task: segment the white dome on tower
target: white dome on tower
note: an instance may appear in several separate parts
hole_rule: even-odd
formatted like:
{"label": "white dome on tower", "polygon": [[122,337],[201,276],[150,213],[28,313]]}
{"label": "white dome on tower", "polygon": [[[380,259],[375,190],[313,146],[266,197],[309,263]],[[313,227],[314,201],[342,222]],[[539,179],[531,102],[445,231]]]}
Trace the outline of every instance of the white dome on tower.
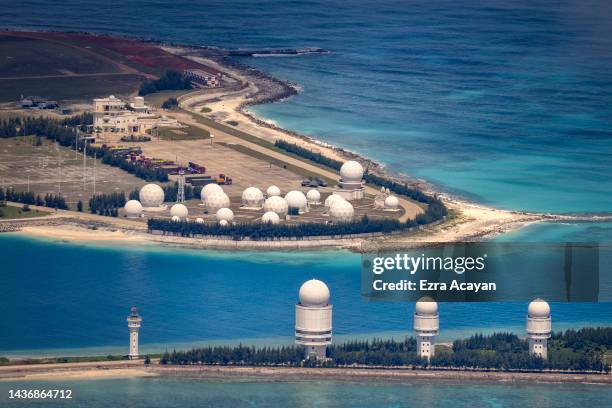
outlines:
{"label": "white dome on tower", "polygon": [[228,196],[223,192],[217,192],[219,191],[206,195],[205,196],[205,203],[207,211],[212,214],[216,214],[217,211],[222,208],[229,207],[230,205],[230,200]]}
{"label": "white dome on tower", "polygon": [[187,207],[183,204],[181,203],[177,203],[172,206],[170,210],[170,215],[174,217],[175,216],[176,216],[183,219],[187,217],[188,215],[188,211]]}
{"label": "white dome on tower", "polygon": [[399,205],[399,199],[395,196],[391,195],[387,197],[386,196],[384,203],[385,210],[386,209],[398,209]]}
{"label": "white dome on tower", "polygon": [[361,164],[356,161],[346,161],[342,166],[340,170],[340,174],[342,181],[347,183],[351,183],[361,182],[364,174],[364,170]]}
{"label": "white dome on tower", "polygon": [[214,193],[223,192],[223,190],[221,186],[217,184],[213,183],[205,185],[201,190],[200,195],[202,202],[206,202],[206,197],[213,194]]}
{"label": "white dome on tower", "polygon": [[279,217],[286,217],[288,210],[288,205],[285,199],[279,196],[274,196],[267,198],[264,204],[264,210],[267,212],[272,211],[279,215]]}
{"label": "white dome on tower", "polygon": [[182,219],[178,216],[172,216],[171,219],[172,222],[180,222],[181,220]]}
{"label": "white dome on tower", "polygon": [[289,208],[297,209],[301,212],[307,208],[307,199],[303,192],[297,190],[293,190],[286,194],[285,199]]}
{"label": "white dome on tower", "polygon": [[247,207],[262,207],[264,200],[264,196],[262,192],[258,188],[254,187],[247,187],[242,194],[242,204]]}
{"label": "white dome on tower", "polygon": [[315,189],[312,189],[307,192],[306,197],[309,204],[316,204],[320,203],[321,195],[319,191]]}
{"label": "white dome on tower", "polygon": [[266,191],[266,193],[268,197],[277,196],[281,196],[281,192],[280,188],[275,185],[272,185],[271,187],[270,185]]}
{"label": "white dome on tower", "polygon": [[326,199],[324,203],[324,206],[329,210],[333,203],[337,202],[338,201],[346,201],[343,197],[338,194],[330,194]]}
{"label": "white dome on tower", "polygon": [[426,297],[416,302],[415,308],[415,312],[417,315],[434,316],[438,314],[438,306],[437,302],[430,298]]}
{"label": "white dome on tower", "polygon": [[299,296],[300,304],[307,307],[324,307],[329,304],[330,294],[329,289],[325,283],[316,279],[311,279],[302,284],[299,291]]}
{"label": "white dome on tower", "polygon": [[348,201],[344,200],[338,201],[333,202],[329,210],[329,214],[333,221],[338,222],[348,222],[352,221],[354,214],[354,209],[352,205]]}
{"label": "white dome on tower", "polygon": [[269,212],[264,213],[261,219],[262,223],[274,224],[278,224],[280,222],[280,218],[278,214],[277,213],[272,211],[267,211]]}
{"label": "white dome on tower", "polygon": [[549,304],[545,301],[539,298],[534,300],[529,304],[528,309],[528,317],[533,318],[549,318],[551,310]]}
{"label": "white dome on tower", "polygon": [[142,187],[139,193],[139,199],[143,207],[158,207],[162,205],[164,201],[164,191],[159,185],[151,183],[146,185]]}
{"label": "white dome on tower", "polygon": [[234,215],[233,211],[229,208],[220,208],[216,213],[216,217],[218,221],[226,220],[229,223],[233,221],[234,219]]}
{"label": "white dome on tower", "polygon": [[128,200],[124,206],[124,210],[128,218],[137,218],[141,215],[143,210],[143,206],[141,204],[138,200]]}

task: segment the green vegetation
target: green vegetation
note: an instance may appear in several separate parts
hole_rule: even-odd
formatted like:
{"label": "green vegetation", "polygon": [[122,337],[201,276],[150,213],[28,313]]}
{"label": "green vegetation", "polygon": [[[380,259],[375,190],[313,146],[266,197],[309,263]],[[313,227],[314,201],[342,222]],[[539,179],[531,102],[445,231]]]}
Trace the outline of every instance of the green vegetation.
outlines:
{"label": "green vegetation", "polygon": [[440,368],[485,369],[531,371],[549,370],[603,372],[609,372],[610,368],[603,360],[604,351],[612,345],[612,327],[565,331],[561,333],[555,333],[549,345],[549,360],[529,355],[527,341],[508,333],[496,333],[489,336],[476,335],[464,340],[455,341],[451,350],[436,346],[436,356],[430,361],[420,358],[416,352],[416,340],[411,337],[401,341],[375,339],[371,341],[358,340],[328,347],[326,360],[304,359],[304,348],[297,346],[273,347],[258,348],[245,346],[227,347],[222,346],[201,348],[162,354],[159,364],[202,365],[277,366],[303,366],[340,367],[362,366],[421,368],[429,367]]}
{"label": "green vegetation", "polygon": [[118,209],[124,206],[126,202],[126,198],[124,192],[118,193],[115,192],[110,194],[97,194],[92,197],[89,201],[89,208],[91,213],[94,214],[117,217],[118,215]]}
{"label": "green vegetation", "polygon": [[101,148],[91,146],[87,148],[87,155],[91,157],[100,158],[102,163],[115,167],[117,167],[133,175],[146,181],[153,181],[166,182],[168,181],[168,177],[167,173],[159,169],[146,167],[132,162],[119,155],[115,155],[109,151]]}
{"label": "green vegetation", "polygon": [[205,107],[201,108],[200,112],[203,113],[208,113],[212,112],[212,109],[208,107]]}
{"label": "green vegetation", "polygon": [[105,356],[93,356],[71,357],[54,357],[34,358],[10,360],[5,357],[0,357],[0,365],[17,365],[50,364],[75,363],[97,362],[110,361],[118,361],[127,360],[129,356],[110,355]]}
{"label": "green vegetation", "polygon": [[169,110],[177,107],[178,105],[178,101],[176,98],[172,97],[170,98],[169,98],[162,103],[161,108]]}
{"label": "green vegetation", "polygon": [[[24,204],[31,205],[44,206],[49,208],[68,209],[64,196],[52,194],[48,194],[43,198],[39,195],[35,196],[32,192],[18,192],[11,188],[9,188],[5,191],[0,187],[0,202],[7,201],[18,202]],[[40,212],[42,216],[47,213]]]}
{"label": "green vegetation", "polygon": [[239,124],[240,123],[234,120],[230,120],[226,122],[228,124],[232,126],[238,126]]}
{"label": "green vegetation", "polygon": [[160,91],[167,90],[184,90],[192,88],[190,81],[183,76],[180,72],[172,70],[168,70],[159,79],[145,82],[140,88],[139,95],[143,96]]}
{"label": "green vegetation", "polygon": [[123,142],[147,142],[151,141],[151,137],[149,136],[137,135],[139,136],[134,135],[130,135],[128,136],[122,136],[120,140]]}
{"label": "green vegetation", "polygon": [[[33,218],[42,216],[49,215],[49,212],[28,209],[27,211],[22,208],[7,205],[0,201],[0,219],[14,219]],[[25,203],[24,207],[28,205]]]}
{"label": "green vegetation", "polygon": [[179,128],[165,127],[161,127],[157,129],[157,133],[161,139],[177,141],[178,140],[193,140],[206,139],[210,138],[210,134],[207,130],[194,126],[189,125]]}
{"label": "green vegetation", "polygon": [[185,221],[175,222],[166,219],[148,218],[148,231],[162,231],[169,234],[190,237],[202,235],[207,236],[229,236],[236,240],[247,238],[254,240],[269,240],[287,238],[299,238],[323,236],[338,236],[368,233],[388,233],[405,229],[414,226],[412,222],[402,223],[395,219],[381,219],[371,220],[365,215],[361,220],[347,223],[331,224],[310,223],[298,224],[282,224],[242,223],[225,226],[221,226],[216,223],[210,224]]}

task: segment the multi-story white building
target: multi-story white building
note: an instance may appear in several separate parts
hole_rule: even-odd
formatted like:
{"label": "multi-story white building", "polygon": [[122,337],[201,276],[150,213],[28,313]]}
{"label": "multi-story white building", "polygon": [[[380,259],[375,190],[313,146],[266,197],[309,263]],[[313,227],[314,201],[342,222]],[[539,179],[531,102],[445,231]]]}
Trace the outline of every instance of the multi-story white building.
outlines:
{"label": "multi-story white building", "polygon": [[144,104],[144,98],[140,97],[135,97],[133,102],[127,103],[121,99],[112,95],[106,98],[97,98],[93,100],[93,111],[94,119],[93,126],[95,131],[104,134],[110,133],[117,134],[121,136],[150,134],[155,127],[180,127],[180,125],[176,120],[172,119],[152,113],[150,108]]}
{"label": "multi-story white building", "polygon": [[529,350],[530,354],[547,360],[547,344],[548,340],[551,336],[552,330],[550,307],[546,301],[538,298],[534,300],[529,304],[527,318],[526,327],[529,344]]}
{"label": "multi-story white building", "polygon": [[326,347],[332,343],[332,306],[329,302],[330,296],[330,292],[326,284],[319,280],[311,279],[303,284],[299,291],[299,302],[295,307],[295,343],[305,347],[305,353],[307,358],[311,357],[321,359],[326,358]]}
{"label": "multi-story white building", "polygon": [[414,327],[417,337],[417,352],[420,357],[427,358],[428,360],[435,355],[435,339],[439,332],[439,323],[438,304],[432,299],[423,298],[416,303],[414,315]]}

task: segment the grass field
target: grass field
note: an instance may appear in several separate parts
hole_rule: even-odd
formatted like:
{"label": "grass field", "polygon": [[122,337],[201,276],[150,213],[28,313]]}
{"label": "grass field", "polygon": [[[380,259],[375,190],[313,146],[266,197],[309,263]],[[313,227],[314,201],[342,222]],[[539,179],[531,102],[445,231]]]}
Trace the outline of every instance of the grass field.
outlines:
{"label": "grass field", "polygon": [[159,131],[159,137],[164,140],[170,140],[174,141],[183,140],[193,140],[206,139],[210,138],[210,133],[203,129],[197,127],[191,126],[187,126],[182,128],[161,128]]}
{"label": "grass field", "polygon": [[23,211],[21,207],[16,207],[8,205],[0,206],[0,219],[14,219],[33,218],[47,215],[51,214],[48,212],[32,209],[29,211]]}

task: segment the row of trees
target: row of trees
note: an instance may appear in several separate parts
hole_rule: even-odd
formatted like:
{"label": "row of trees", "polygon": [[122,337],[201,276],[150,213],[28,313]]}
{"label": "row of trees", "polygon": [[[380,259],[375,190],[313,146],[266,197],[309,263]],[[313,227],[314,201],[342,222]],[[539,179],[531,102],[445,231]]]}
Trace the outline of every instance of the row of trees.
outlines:
{"label": "row of trees", "polygon": [[5,191],[0,187],[0,201],[8,201],[17,202],[29,205],[34,205],[67,210],[69,208],[63,196],[58,194],[47,194],[43,197],[40,195],[35,195],[31,192],[16,192],[13,188],[9,188]]}
{"label": "row of trees", "polygon": [[407,224],[394,219],[380,219],[372,220],[364,216],[361,220],[347,223],[330,224],[308,223],[291,225],[287,224],[239,223],[222,227],[216,223],[199,223],[188,221],[175,222],[170,220],[153,218],[148,219],[148,231],[162,231],[174,235],[189,237],[201,235],[224,236],[229,236],[236,240],[247,238],[254,240],[269,240],[287,238],[298,238],[322,236],[336,236],[366,233],[387,233],[406,228]]}
{"label": "row of trees", "polygon": [[[447,215],[447,209],[440,199],[435,196],[425,194],[420,190],[410,187],[407,184],[399,183],[390,179],[366,172],[364,179],[367,183],[387,188],[392,192],[396,194],[405,196],[413,200],[424,203],[428,205],[426,212],[417,216],[415,220],[415,225],[424,225],[441,219]],[[319,164],[321,164],[336,170],[340,169],[343,163],[339,161],[327,157],[318,152],[314,152],[296,144],[282,140],[278,140],[274,142],[276,147]]]}
{"label": "row of trees", "polygon": [[139,95],[143,96],[149,94],[164,90],[186,90],[192,88],[191,82],[183,76],[180,72],[172,70],[168,70],[157,80],[151,80],[142,84],[139,91]]}
{"label": "row of trees", "polygon": [[126,198],[125,193],[121,192],[120,193],[114,192],[110,194],[97,194],[90,198],[89,203],[89,209],[92,214],[96,214],[117,217],[118,213],[118,209],[124,206],[126,202]]}
{"label": "row of trees", "polygon": [[133,175],[146,181],[168,182],[168,177],[167,173],[159,169],[146,167],[128,160],[124,157],[120,155],[116,155],[106,149],[90,146],[87,149],[87,155],[96,158],[101,158],[102,163],[113,167],[117,167]]}
{"label": "row of trees", "polygon": [[401,341],[375,339],[371,341],[359,340],[327,347],[327,360],[304,360],[304,349],[299,346],[269,347],[259,348],[243,346],[219,346],[193,349],[189,351],[177,351],[163,353],[160,364],[180,364],[272,366],[299,366],[303,365],[327,367],[370,366],[395,366],[477,369],[518,370],[541,370],[545,369],[608,372],[610,367],[603,360],[605,344],[595,343],[577,350],[568,349],[568,343],[575,339],[574,335],[589,337],[589,343],[595,339],[602,339],[606,342],[612,328],[586,329],[595,331],[590,334],[569,331],[555,336],[555,340],[566,339],[549,349],[549,360],[529,355],[527,342],[510,333],[496,333],[489,336],[475,335],[468,339],[455,341],[452,349],[439,349],[430,362],[417,356],[417,342],[412,336]]}

